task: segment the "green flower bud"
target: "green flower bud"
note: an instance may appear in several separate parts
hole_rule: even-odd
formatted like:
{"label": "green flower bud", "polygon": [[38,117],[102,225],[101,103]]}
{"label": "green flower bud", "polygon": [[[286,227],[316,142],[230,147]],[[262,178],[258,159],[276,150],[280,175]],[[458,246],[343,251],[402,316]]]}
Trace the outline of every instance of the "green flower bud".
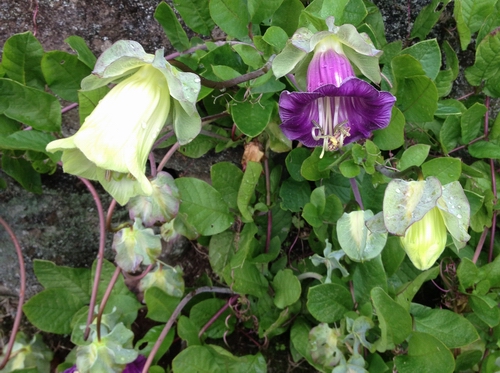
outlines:
{"label": "green flower bud", "polygon": [[402,246],[415,267],[421,270],[426,270],[432,266],[443,252],[446,244],[447,236],[447,231],[445,223],[441,213],[438,207],[434,207],[424,215],[422,219],[412,224],[407,230],[405,234],[401,239]]}

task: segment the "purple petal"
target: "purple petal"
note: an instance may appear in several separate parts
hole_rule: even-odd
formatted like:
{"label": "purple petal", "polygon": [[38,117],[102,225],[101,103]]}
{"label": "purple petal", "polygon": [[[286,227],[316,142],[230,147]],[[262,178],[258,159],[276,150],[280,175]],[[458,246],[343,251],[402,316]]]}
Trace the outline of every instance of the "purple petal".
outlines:
{"label": "purple petal", "polygon": [[142,355],[138,355],[138,356],[134,362],[127,364],[125,369],[122,373],[141,373],[145,365],[147,359],[143,356]]}
{"label": "purple petal", "polygon": [[326,51],[315,53],[308,67],[307,76],[307,90],[311,92],[320,87],[327,84],[333,84],[339,87],[345,79],[355,76],[354,71],[349,61],[345,55],[337,53],[334,49],[328,49]]}
{"label": "purple petal", "polygon": [[339,121],[348,120],[346,126],[350,131],[350,135],[343,140],[345,144],[369,137],[373,130],[384,128],[390,123],[392,107],[396,99],[388,92],[380,92],[363,80],[354,77],[347,79],[338,87],[333,84],[326,84],[311,92],[289,92],[285,91],[281,94],[279,104],[282,123],[281,127],[284,133],[289,139],[301,141],[307,147],[322,146],[323,140],[314,140],[311,133],[313,129],[313,121],[319,123],[318,99],[326,97],[332,98],[332,105],[334,105],[334,98],[338,98],[340,112],[342,112],[342,116]]}

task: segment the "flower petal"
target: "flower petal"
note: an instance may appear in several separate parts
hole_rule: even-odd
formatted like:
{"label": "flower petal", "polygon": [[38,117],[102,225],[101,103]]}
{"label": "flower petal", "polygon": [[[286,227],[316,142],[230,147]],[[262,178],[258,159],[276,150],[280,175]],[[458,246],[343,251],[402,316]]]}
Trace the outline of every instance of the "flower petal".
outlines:
{"label": "flower petal", "polygon": [[348,120],[346,126],[350,131],[350,135],[343,140],[345,144],[369,137],[373,130],[384,128],[390,123],[392,107],[396,99],[388,92],[380,92],[363,80],[354,77],[345,79],[339,87],[332,84],[326,84],[311,92],[291,92],[285,91],[281,94],[279,104],[282,123],[281,127],[286,136],[292,140],[300,140],[306,147],[321,146],[322,140],[314,140],[311,133],[313,129],[313,121],[319,122],[319,112],[317,100],[324,97],[339,98],[339,108],[343,115],[340,120]]}

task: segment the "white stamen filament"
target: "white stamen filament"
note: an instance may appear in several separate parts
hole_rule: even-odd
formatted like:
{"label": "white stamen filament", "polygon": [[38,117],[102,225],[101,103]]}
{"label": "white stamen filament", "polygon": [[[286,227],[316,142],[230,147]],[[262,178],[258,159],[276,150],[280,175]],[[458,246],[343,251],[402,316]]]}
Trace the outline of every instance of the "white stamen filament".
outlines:
{"label": "white stamen filament", "polygon": [[318,140],[323,139],[323,149],[320,158],[324,156],[325,151],[334,151],[343,146],[344,136],[349,136],[349,128],[345,128],[346,121],[339,123],[340,97],[334,97],[334,107],[333,114],[331,106],[332,104],[330,97],[323,97],[317,100],[318,110],[318,119],[319,123],[313,122],[313,127],[311,133],[314,140]]}

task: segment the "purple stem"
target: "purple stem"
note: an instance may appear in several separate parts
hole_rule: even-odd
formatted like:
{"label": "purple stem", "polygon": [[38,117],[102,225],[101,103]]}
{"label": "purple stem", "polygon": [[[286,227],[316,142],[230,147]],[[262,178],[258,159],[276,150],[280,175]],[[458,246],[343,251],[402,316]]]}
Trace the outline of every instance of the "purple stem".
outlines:
{"label": "purple stem", "polygon": [[363,202],[362,201],[358,186],[356,182],[355,178],[350,178],[349,180],[352,188],[355,199],[359,206],[360,206],[361,210],[364,210]]}
{"label": "purple stem", "polygon": [[453,149],[448,152],[448,156],[451,153],[467,147],[468,146],[476,142],[484,139],[485,137],[485,135],[483,135],[479,137],[470,141],[468,144],[464,145],[462,145]]}
{"label": "purple stem", "polygon": [[99,311],[98,311],[96,324],[98,341],[100,342],[101,337],[100,334],[100,326],[103,312],[112,290],[121,272],[121,268],[117,266],[109,283],[106,289],[106,291],[100,303],[99,307]]}
{"label": "purple stem", "polygon": [[4,358],[0,365],[0,370],[2,370],[6,365],[9,359],[13,346],[15,342],[16,335],[20,325],[23,313],[22,308],[24,303],[26,284],[26,279],[25,266],[23,257],[21,247],[17,238],[12,229],[4,219],[0,217],[0,223],[5,229],[9,235],[15,247],[19,263],[20,271],[20,286],[19,297],[16,316],[14,322],[8,344],[6,349],[4,349]]}
{"label": "purple stem", "polygon": [[93,287],[90,301],[89,308],[84,336],[84,340],[87,339],[90,332],[90,325],[92,322],[94,314],[94,309],[96,302],[99,284],[100,277],[102,270],[106,237],[106,221],[102,204],[99,196],[93,185],[86,178],[78,177],[86,186],[92,195],[96,204],[99,217],[99,223],[100,235],[99,246],[96,269],[94,279]]}
{"label": "purple stem", "polygon": [[[204,44],[200,44],[193,47],[185,51],[181,52],[175,52],[166,56],[165,57],[166,60],[171,60],[176,58],[182,55],[189,54],[190,54],[198,50],[206,50],[208,46],[206,43]],[[222,46],[226,44],[233,45],[241,44],[250,46],[256,49],[254,45],[242,42],[234,41],[218,41],[213,43],[217,46]]]}
{"label": "purple stem", "polygon": [[205,286],[192,291],[183,298],[172,314],[154,345],[151,351],[143,368],[142,373],[148,373],[149,368],[151,365],[155,355],[157,352],[161,344],[167,335],[182,310],[191,299],[195,296],[201,293],[206,292],[212,292],[228,294],[234,295],[235,294],[232,290],[228,288],[224,288]]}
{"label": "purple stem", "polygon": [[[496,227],[497,215],[497,211],[493,211],[492,224],[491,228],[490,241],[489,253],[488,258],[488,262],[491,262],[493,259],[493,253],[495,237]],[[495,205],[497,201],[496,198],[497,193],[496,190],[496,179],[495,174],[494,163],[493,159],[490,159],[490,165],[492,176],[492,186],[494,198],[494,203]]]}
{"label": "purple stem", "polygon": [[153,151],[152,150],[149,154],[148,158],[149,160],[151,172],[151,176],[154,177],[157,175],[156,161],[154,155]]}
{"label": "purple stem", "polygon": [[486,239],[487,234],[489,230],[487,229],[485,229],[482,234],[476,248],[472,261],[474,264],[476,263],[482,250],[484,243]]}
{"label": "purple stem", "polygon": [[240,296],[232,296],[221,309],[215,313],[207,323],[203,326],[198,334],[198,338],[201,338],[202,336],[205,332],[222,314],[226,310],[231,306],[235,304],[235,303],[239,297]]}
{"label": "purple stem", "polygon": [[62,107],[61,114],[63,114],[77,107],[78,107],[79,104],[77,103],[73,103],[69,105],[63,108]]}
{"label": "purple stem", "polygon": [[[493,259],[493,255],[496,227],[497,213],[495,210],[493,213],[491,230],[489,251],[488,258],[488,262],[491,262]],[[496,180],[494,160],[490,159],[489,161],[490,165],[490,169],[492,186],[492,190],[494,198],[494,204],[498,203],[497,202],[497,193]],[[489,132],[489,115],[490,101],[490,97],[486,96],[485,103],[487,110],[485,114],[484,125],[484,135],[487,139]]]}
{"label": "purple stem", "polygon": [[177,151],[180,146],[180,145],[177,141],[169,150],[166,154],[162,160],[159,164],[157,170],[158,172],[162,171],[162,170],[165,165],[175,152],[176,151]]}

